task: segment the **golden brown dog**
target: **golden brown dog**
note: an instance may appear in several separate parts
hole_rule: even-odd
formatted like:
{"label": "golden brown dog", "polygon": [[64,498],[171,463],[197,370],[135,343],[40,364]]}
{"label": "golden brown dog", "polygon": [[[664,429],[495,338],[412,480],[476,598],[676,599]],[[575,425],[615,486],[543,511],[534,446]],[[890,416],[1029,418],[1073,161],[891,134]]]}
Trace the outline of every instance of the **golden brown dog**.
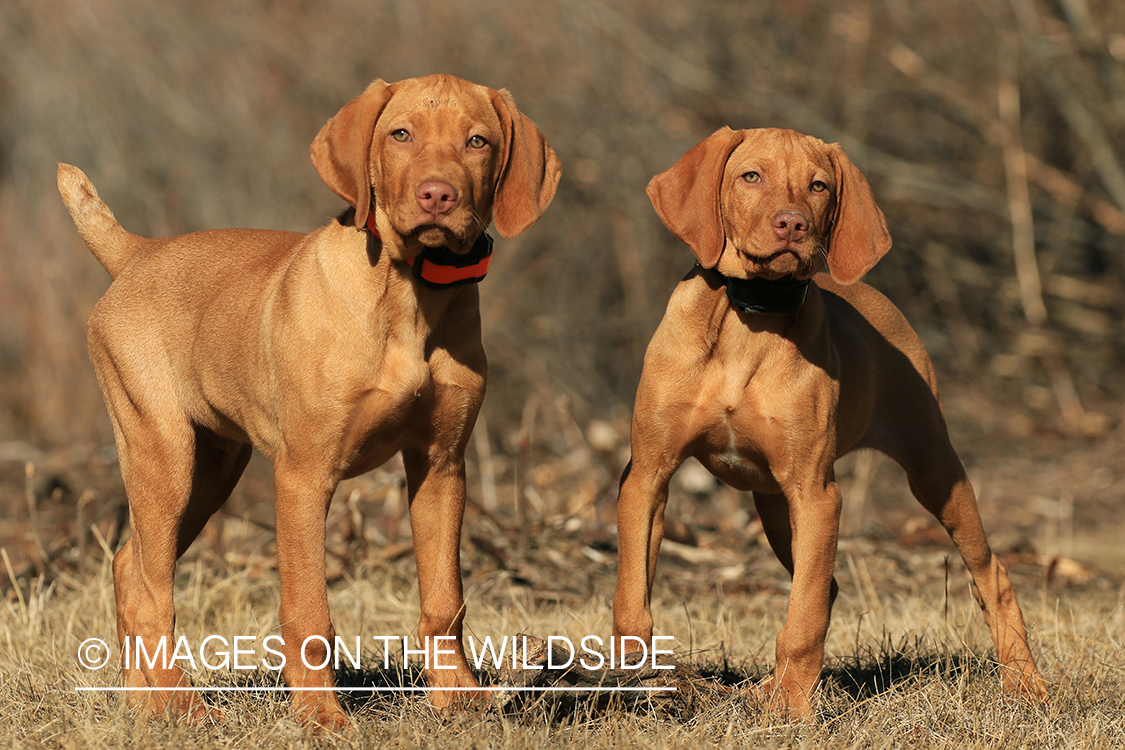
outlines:
{"label": "golden brown dog", "polygon": [[784,130],[733,131],[724,127],[650,182],[648,193],[661,220],[697,256],[698,264],[678,286],[647,351],[632,422],[632,461],[621,487],[618,516],[620,562],[614,602],[614,635],[652,639],[651,594],[670,479],[682,462],[692,455],[726,484],[752,494],[770,545],[793,579],[788,615],[776,643],[776,667],[766,686],[779,709],[808,716],[822,666],[825,639],[837,586],[834,574],[841,500],[833,469],[835,459],[859,447],[885,452],[906,470],[913,494],[946,528],[972,574],[975,595],[987,619],[1007,690],[1042,699],[1047,690],[1029,651],[1025,626],[1009,577],[985,539],[972,487],[950,443],[929,358],[901,313],[881,294],[858,281],[890,247],[891,239],[866,181],[838,146]]}
{"label": "golden brown dog", "polygon": [[[432,76],[389,84],[377,80],[326,124],[311,146],[312,161],[325,183],[353,209],[310,234],[239,229],[201,232],[168,239],[146,239],[123,231],[81,170],[60,164],[59,188],[85,242],[115,279],[89,318],[89,348],[112,421],[130,507],[132,535],[113,560],[119,638],[142,637],[150,646],[174,631],[173,574],[177,559],[228,497],[255,446],[274,461],[284,676],[290,688],[333,688],[332,668],[305,668],[300,645],[310,636],[334,638],[325,589],[324,519],[338,481],[371,470],[401,451],[406,473],[421,598],[420,638],[454,635],[455,654],[426,675],[432,687],[477,687],[460,645],[464,612],[458,543],[465,499],[464,449],[484,394],[486,368],[475,283],[431,289],[417,266],[432,256],[441,283],[457,257],[479,252],[483,231],[494,217],[500,235],[515,237],[537,220],[553,198],[560,174],[559,160],[534,124],[518,111],[510,95],[448,76]],[[335,729],[348,721],[333,691],[294,691],[293,707],[307,721]],[[189,693],[151,692],[135,698],[144,708],[203,716],[207,709]],[[124,675],[129,687],[173,687],[188,683],[183,671],[132,664]],[[304,661],[318,666],[328,651],[312,640]],[[443,706],[457,693],[435,692],[432,702]]]}

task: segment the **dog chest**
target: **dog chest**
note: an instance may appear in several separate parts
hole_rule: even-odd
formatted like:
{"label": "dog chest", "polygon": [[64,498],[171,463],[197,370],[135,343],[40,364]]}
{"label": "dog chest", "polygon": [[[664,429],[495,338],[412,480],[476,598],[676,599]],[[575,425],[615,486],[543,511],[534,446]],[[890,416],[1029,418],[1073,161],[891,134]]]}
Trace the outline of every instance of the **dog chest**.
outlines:
{"label": "dog chest", "polygon": [[706,433],[701,441],[697,443],[693,455],[714,475],[728,485],[743,491],[755,490],[769,492],[777,491],[777,486],[770,469],[770,461],[765,452],[744,431],[740,431],[728,420],[723,420]]}
{"label": "dog chest", "polygon": [[340,454],[349,467],[359,464],[373,468],[389,459],[399,449],[407,433],[418,430],[425,421],[434,397],[434,385],[432,373],[424,361],[409,362],[400,357],[388,357],[376,382],[356,386],[343,400],[347,415]]}
{"label": "dog chest", "polygon": [[691,453],[722,481],[740,490],[779,491],[775,478],[778,468],[784,472],[792,458],[790,447],[809,410],[816,417],[831,394],[810,393],[806,366],[797,366],[794,358],[772,356],[763,352],[777,353],[777,349],[742,349],[740,358],[732,362],[734,352],[721,346],[700,377],[691,424],[685,426],[693,437]]}

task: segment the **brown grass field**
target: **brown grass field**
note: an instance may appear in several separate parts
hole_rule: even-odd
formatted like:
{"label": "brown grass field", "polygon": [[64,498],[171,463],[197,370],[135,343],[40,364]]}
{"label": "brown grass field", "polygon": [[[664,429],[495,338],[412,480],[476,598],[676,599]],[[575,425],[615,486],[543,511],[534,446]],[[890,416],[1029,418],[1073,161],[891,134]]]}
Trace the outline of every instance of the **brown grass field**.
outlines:
{"label": "brown grass field", "polygon": [[[92,636],[113,643],[115,631],[107,539],[116,535],[114,518],[99,519],[86,539],[56,557],[47,575],[25,581],[18,596],[11,587],[0,611],[0,730],[13,747],[496,747],[694,747],[698,746],[1023,748],[1120,747],[1125,743],[1125,616],[1121,545],[1091,497],[1119,490],[1125,476],[1120,429],[1094,444],[1041,446],[1042,455],[1019,460],[979,452],[971,465],[985,518],[1017,584],[1040,666],[1052,687],[1049,705],[1026,705],[1001,693],[986,628],[968,590],[967,575],[941,530],[913,503],[897,468],[876,458],[847,458],[840,465],[847,507],[837,569],[843,590],[834,613],[816,721],[789,725],[770,715],[738,689],[770,670],[774,637],[784,619],[789,582],[736,495],[687,466],[671,500],[669,535],[659,569],[657,631],[674,639],[678,691],[629,701],[535,694],[507,704],[436,713],[422,694],[353,693],[346,702],[356,726],[341,736],[311,739],[287,714],[286,699],[278,693],[229,692],[207,696],[226,716],[215,726],[197,726],[159,720],[135,721],[119,695],[75,690],[120,684],[116,660],[97,672],[80,667],[77,644]],[[491,457],[490,481],[475,460],[463,549],[469,633],[476,639],[518,634],[609,637],[614,579],[613,489],[588,486],[611,459],[583,441],[554,462],[539,448],[528,451],[529,481],[518,517],[512,475],[519,458]],[[390,467],[342,486],[329,519],[330,598],[337,632],[345,638],[413,634],[419,606],[397,473]],[[256,500],[269,468],[257,459],[234,497],[180,564],[177,585],[178,631],[194,645],[210,634],[263,636],[277,630],[278,585],[268,504]],[[361,668],[343,671],[341,685],[399,687],[419,684],[419,661],[383,668],[381,647],[368,643]],[[194,673],[197,684],[216,687],[275,685],[273,673],[200,669]],[[1065,517],[1043,495],[1035,511],[1020,510],[1020,494],[1045,492],[1066,479],[1080,498]],[[533,503],[553,504],[569,496],[572,512],[542,515]],[[614,427],[603,423],[586,430],[604,445]],[[486,509],[486,483],[494,488],[498,507]],[[485,681],[496,681],[495,669],[484,669]],[[44,506],[38,528],[50,527]]]}

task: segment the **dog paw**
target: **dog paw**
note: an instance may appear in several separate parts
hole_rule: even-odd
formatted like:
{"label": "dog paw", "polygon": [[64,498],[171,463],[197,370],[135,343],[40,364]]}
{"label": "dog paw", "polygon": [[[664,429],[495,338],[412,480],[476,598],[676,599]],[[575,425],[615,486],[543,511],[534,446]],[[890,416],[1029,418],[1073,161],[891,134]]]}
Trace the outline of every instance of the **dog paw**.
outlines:
{"label": "dog paw", "polygon": [[744,697],[749,704],[771,717],[784,722],[811,722],[815,716],[814,705],[796,685],[787,686],[772,674],[763,680],[744,689]]}
{"label": "dog paw", "polygon": [[352,726],[352,721],[342,709],[322,710],[317,712],[315,717],[306,722],[313,734],[336,734],[344,731]]}
{"label": "dog paw", "polygon": [[179,716],[188,723],[195,725],[217,724],[225,718],[225,712],[218,708],[205,704],[198,696],[192,695],[193,700],[178,708],[168,707],[173,714]]}
{"label": "dog paw", "polygon": [[198,693],[186,691],[177,692],[155,692],[134,704],[135,713],[138,718],[152,717],[172,721],[182,721],[194,725],[214,724],[223,720],[225,714],[221,709],[207,705]]}
{"label": "dog paw", "polygon": [[430,702],[435,709],[444,710],[472,710],[491,705],[491,696],[488,691],[472,688],[480,686],[467,686],[462,690],[439,690],[430,692]]}
{"label": "dog paw", "polygon": [[1044,703],[1049,701],[1049,695],[1047,683],[1037,671],[1016,673],[1012,670],[1005,673],[1003,682],[1005,691],[1017,697],[1033,703]]}
{"label": "dog paw", "polygon": [[435,709],[470,710],[491,704],[490,692],[479,689],[481,684],[467,667],[452,673],[436,673],[432,671],[427,673],[427,684],[432,688],[441,688],[430,690],[429,695],[431,704]]}
{"label": "dog paw", "polygon": [[[495,696],[488,691],[467,689],[453,692],[444,692],[431,695],[431,704],[436,710],[445,711],[470,712],[480,712],[490,710],[495,704]],[[439,695],[443,696],[443,700],[433,700]]]}
{"label": "dog paw", "polygon": [[352,725],[352,721],[344,711],[335,695],[331,693],[320,693],[302,696],[295,692],[293,701],[292,710],[297,719],[311,734],[334,734],[344,731]]}

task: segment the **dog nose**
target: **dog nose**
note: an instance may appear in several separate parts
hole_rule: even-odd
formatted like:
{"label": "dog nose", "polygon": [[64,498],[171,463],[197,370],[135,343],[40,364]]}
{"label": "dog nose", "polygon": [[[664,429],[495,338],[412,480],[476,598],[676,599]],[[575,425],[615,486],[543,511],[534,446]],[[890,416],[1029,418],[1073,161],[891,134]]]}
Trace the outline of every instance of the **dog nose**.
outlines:
{"label": "dog nose", "polygon": [[448,212],[456,205],[458,194],[456,189],[446,181],[430,180],[420,184],[416,191],[416,197],[423,210],[435,217]]}
{"label": "dog nose", "polygon": [[775,233],[779,238],[790,242],[800,240],[807,232],[809,225],[808,219],[800,213],[786,211],[777,213],[773,218],[772,225]]}

